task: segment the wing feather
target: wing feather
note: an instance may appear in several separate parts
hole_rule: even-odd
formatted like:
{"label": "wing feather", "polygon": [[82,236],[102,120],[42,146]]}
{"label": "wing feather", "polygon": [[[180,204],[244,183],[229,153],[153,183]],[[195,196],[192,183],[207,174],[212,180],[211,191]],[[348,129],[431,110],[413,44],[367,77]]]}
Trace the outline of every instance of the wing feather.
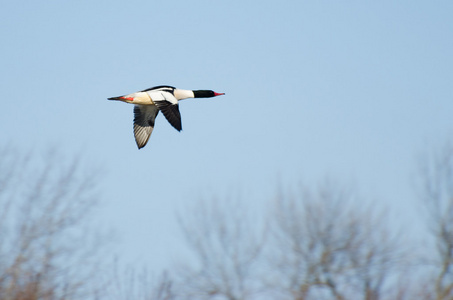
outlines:
{"label": "wing feather", "polygon": [[182,129],[181,115],[179,109],[178,101],[172,93],[166,92],[157,92],[159,93],[154,92],[152,93],[148,92],[157,107],[164,115],[167,120],[176,130],[181,131]]}
{"label": "wing feather", "polygon": [[139,149],[144,147],[147,143],[153,130],[155,122],[155,119],[159,111],[158,107],[154,105],[134,105],[134,133],[136,142]]}

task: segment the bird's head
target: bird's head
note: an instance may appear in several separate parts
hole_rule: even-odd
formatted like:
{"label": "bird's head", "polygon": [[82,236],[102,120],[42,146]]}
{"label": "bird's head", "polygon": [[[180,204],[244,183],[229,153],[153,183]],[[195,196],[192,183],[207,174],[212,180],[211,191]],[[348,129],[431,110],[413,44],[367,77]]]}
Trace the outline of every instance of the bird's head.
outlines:
{"label": "bird's head", "polygon": [[195,90],[193,91],[194,95],[194,98],[205,98],[218,96],[223,95],[225,95],[225,93],[218,93],[211,90]]}

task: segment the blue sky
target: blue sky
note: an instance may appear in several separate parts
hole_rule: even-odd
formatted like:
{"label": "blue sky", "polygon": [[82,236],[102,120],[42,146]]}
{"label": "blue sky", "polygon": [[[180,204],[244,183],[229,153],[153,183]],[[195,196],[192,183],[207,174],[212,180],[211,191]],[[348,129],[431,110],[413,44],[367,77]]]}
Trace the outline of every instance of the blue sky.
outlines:
{"label": "blue sky", "polygon": [[[273,195],[279,181],[288,186],[302,181],[312,184],[327,177],[355,187],[366,197],[381,202],[393,212],[389,217],[417,227],[413,204],[415,196],[412,183],[419,153],[448,141],[453,133],[453,38],[453,1],[95,1],[2,1],[0,79],[3,97],[0,122],[2,144],[11,143],[25,149],[42,149],[55,145],[67,153],[82,154],[86,161],[103,167],[100,185],[104,203],[97,213],[102,223],[118,232],[117,250],[126,260],[146,262],[160,268],[180,255],[181,244],[175,213],[204,195],[224,195],[233,190],[240,191],[251,207],[260,208]],[[177,133],[160,114],[148,145],[137,151],[132,132],[133,106],[125,103],[106,101],[107,97],[120,95],[162,84],[171,85],[185,89],[210,89],[227,94],[220,98],[187,100],[180,104],[184,131]]]}

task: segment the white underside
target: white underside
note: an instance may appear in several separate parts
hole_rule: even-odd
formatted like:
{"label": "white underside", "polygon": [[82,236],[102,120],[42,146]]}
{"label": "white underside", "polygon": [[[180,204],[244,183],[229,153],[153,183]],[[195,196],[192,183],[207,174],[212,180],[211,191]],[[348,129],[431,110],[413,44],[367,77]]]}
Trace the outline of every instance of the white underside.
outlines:
{"label": "white underside", "polygon": [[[174,95],[169,92],[156,90],[153,90],[145,92],[138,92],[123,96],[126,98],[121,100],[128,103],[140,105],[155,105],[155,101],[168,101],[174,104],[177,104],[179,100],[190,98],[194,98],[194,94],[192,90],[174,89]],[[128,100],[127,98],[130,98],[134,100]]]}
{"label": "white underside", "polygon": [[131,98],[134,100],[121,100],[128,103],[130,103],[140,105],[153,105],[155,104],[148,93],[144,92],[136,92],[138,93],[134,93],[124,96],[126,98]]}

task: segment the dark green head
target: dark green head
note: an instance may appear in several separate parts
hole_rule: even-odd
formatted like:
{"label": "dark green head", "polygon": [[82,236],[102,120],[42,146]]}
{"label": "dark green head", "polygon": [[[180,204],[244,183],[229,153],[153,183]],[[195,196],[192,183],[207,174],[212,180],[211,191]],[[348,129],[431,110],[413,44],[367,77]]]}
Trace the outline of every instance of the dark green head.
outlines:
{"label": "dark green head", "polygon": [[196,98],[205,98],[218,96],[226,94],[224,93],[217,93],[211,90],[193,90],[194,96]]}

